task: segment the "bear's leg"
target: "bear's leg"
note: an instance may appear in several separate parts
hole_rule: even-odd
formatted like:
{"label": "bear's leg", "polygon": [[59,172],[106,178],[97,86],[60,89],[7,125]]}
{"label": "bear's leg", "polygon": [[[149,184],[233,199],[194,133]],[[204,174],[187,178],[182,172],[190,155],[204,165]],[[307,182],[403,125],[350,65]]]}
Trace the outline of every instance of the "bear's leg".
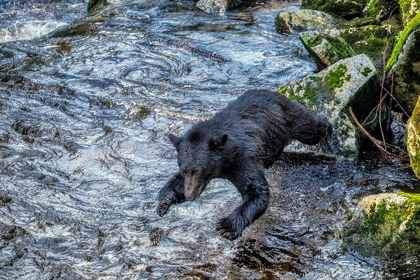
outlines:
{"label": "bear's leg", "polygon": [[[291,133],[292,140],[293,138],[304,144],[313,145],[319,143],[322,139],[326,139],[331,136],[332,132],[332,126],[327,119],[323,116],[317,115],[305,108],[301,108],[301,110],[294,111],[294,116],[292,113],[293,127]],[[299,103],[295,106],[301,106]]]}
{"label": "bear's leg", "polygon": [[186,201],[184,194],[184,177],[178,172],[176,172],[160,191],[158,196],[159,204],[157,208],[157,212],[159,216],[163,216],[169,210],[170,206],[174,204],[178,204]]}
{"label": "bear's leg", "polygon": [[234,210],[229,216],[222,219],[215,224],[215,228],[219,234],[228,239],[231,240],[238,238],[244,229],[263,214],[267,209],[269,202],[269,188],[264,176],[260,171],[258,177],[249,178],[239,181],[246,181],[239,188],[235,181],[235,184],[242,195],[243,204]]}

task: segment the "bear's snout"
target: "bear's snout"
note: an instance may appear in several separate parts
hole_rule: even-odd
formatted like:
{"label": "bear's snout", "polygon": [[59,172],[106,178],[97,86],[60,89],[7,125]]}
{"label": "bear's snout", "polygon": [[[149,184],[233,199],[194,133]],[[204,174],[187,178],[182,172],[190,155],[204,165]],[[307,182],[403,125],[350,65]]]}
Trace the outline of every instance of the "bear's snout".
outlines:
{"label": "bear's snout", "polygon": [[192,201],[199,197],[200,194],[203,189],[203,185],[200,185],[198,176],[195,174],[191,176],[185,176],[184,179],[184,195],[187,200]]}

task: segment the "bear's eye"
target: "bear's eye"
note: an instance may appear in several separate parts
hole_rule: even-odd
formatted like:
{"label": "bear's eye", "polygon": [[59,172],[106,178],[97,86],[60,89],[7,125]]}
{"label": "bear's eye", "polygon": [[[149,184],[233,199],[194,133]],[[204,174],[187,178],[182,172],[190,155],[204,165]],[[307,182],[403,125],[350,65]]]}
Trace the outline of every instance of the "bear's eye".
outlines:
{"label": "bear's eye", "polygon": [[185,177],[186,176],[186,172],[183,170],[180,171],[180,172],[183,177]]}

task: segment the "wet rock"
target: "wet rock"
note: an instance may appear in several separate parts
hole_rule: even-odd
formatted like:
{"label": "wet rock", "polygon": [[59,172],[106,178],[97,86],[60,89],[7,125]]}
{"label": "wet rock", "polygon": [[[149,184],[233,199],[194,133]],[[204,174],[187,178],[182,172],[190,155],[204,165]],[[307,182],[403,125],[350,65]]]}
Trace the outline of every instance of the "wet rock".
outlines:
{"label": "wet rock", "polygon": [[407,150],[410,157],[410,163],[413,170],[418,179],[420,177],[420,97],[411,117],[407,123],[407,141],[406,139]]}
{"label": "wet rock", "polygon": [[362,15],[362,12],[369,0],[354,0],[350,1],[342,0],[302,0],[302,8],[307,9],[314,9],[328,13],[334,15],[349,19]]}
{"label": "wet rock", "polygon": [[400,104],[408,114],[411,114],[413,111],[420,93],[420,53],[419,49],[420,41],[420,12],[409,24],[404,30],[394,48],[387,65],[387,69],[390,69],[388,77],[394,76],[394,93]]}
{"label": "wet rock", "polygon": [[106,0],[89,0],[87,7],[87,12],[90,13],[95,9],[99,7],[100,6],[105,5],[109,2]]}
{"label": "wet rock", "polygon": [[383,20],[387,18],[391,13],[391,12],[398,13],[398,11],[394,10],[398,7],[398,2],[394,0],[370,0],[367,5],[363,11],[364,14],[369,17],[374,17],[380,20]]}
{"label": "wet rock", "polygon": [[288,146],[288,150],[297,151],[305,151],[310,150],[320,154],[336,155],[342,158],[356,159],[358,156],[358,147],[362,137],[353,123],[349,114],[349,107],[353,107],[358,118],[364,120],[370,111],[372,105],[374,90],[372,90],[377,80],[377,70],[371,60],[365,55],[358,55],[340,61],[320,72],[292,82],[279,88],[278,92],[286,96],[291,99],[299,102],[319,113],[325,115],[334,126],[333,134],[330,141],[328,149],[317,146],[313,147],[303,146],[297,142]]}
{"label": "wet rock", "polygon": [[339,37],[330,35],[316,31],[309,31],[305,32],[299,33],[299,37],[303,44],[307,50],[316,61],[320,68],[325,68],[332,65],[338,61],[352,56],[354,55],[354,53],[349,45],[343,40]]}
{"label": "wet rock", "polygon": [[343,236],[343,245],[345,249],[356,251],[367,257],[373,256],[383,260],[393,260],[401,258],[408,258],[416,256],[420,253],[420,194],[394,193],[383,193],[385,194],[373,195],[363,198],[353,213],[348,216],[342,232]]}
{"label": "wet rock", "polygon": [[226,11],[235,7],[239,5],[242,2],[239,0],[199,0],[197,4],[196,5],[197,8],[205,12],[214,14],[223,15]]}
{"label": "wet rock", "polygon": [[275,25],[277,32],[282,33],[290,33],[298,31],[319,30],[325,29],[332,28],[341,21],[337,19],[326,13],[314,10],[310,10],[300,9],[301,10],[285,11],[279,13],[275,20]]}

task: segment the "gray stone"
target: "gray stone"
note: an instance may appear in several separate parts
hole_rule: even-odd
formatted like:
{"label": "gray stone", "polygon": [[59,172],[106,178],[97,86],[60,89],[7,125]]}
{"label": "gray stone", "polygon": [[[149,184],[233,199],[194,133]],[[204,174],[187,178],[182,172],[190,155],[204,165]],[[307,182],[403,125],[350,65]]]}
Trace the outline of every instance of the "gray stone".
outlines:
{"label": "gray stone", "polygon": [[303,44],[307,50],[316,61],[321,69],[332,65],[338,61],[350,57],[354,55],[354,54],[351,48],[344,40],[337,36],[334,36],[316,31],[308,31],[299,33],[299,37]]}
{"label": "gray stone", "polygon": [[235,7],[239,5],[242,2],[239,0],[199,0],[197,4],[196,5],[197,8],[205,12],[214,14],[219,15],[224,15],[226,11]]}
{"label": "gray stone", "polygon": [[374,64],[365,54],[360,55],[341,60],[333,65],[320,72],[298,80],[293,81],[279,88],[278,92],[293,100],[297,101],[317,112],[327,117],[330,122],[334,125],[333,133],[328,148],[324,148],[320,145],[316,146],[307,146],[295,141],[285,149],[289,151],[306,152],[310,151],[320,154],[335,156],[345,159],[357,159],[359,143],[362,140],[357,128],[353,123],[349,114],[349,107],[353,107],[355,112],[361,119],[367,116],[370,111],[374,92],[372,88],[377,78],[377,71]]}
{"label": "gray stone", "polygon": [[289,33],[312,30],[320,30],[325,29],[332,28],[341,21],[324,12],[313,10],[304,10],[301,9],[297,10],[280,12],[276,18],[275,21],[276,30],[280,33]]}

